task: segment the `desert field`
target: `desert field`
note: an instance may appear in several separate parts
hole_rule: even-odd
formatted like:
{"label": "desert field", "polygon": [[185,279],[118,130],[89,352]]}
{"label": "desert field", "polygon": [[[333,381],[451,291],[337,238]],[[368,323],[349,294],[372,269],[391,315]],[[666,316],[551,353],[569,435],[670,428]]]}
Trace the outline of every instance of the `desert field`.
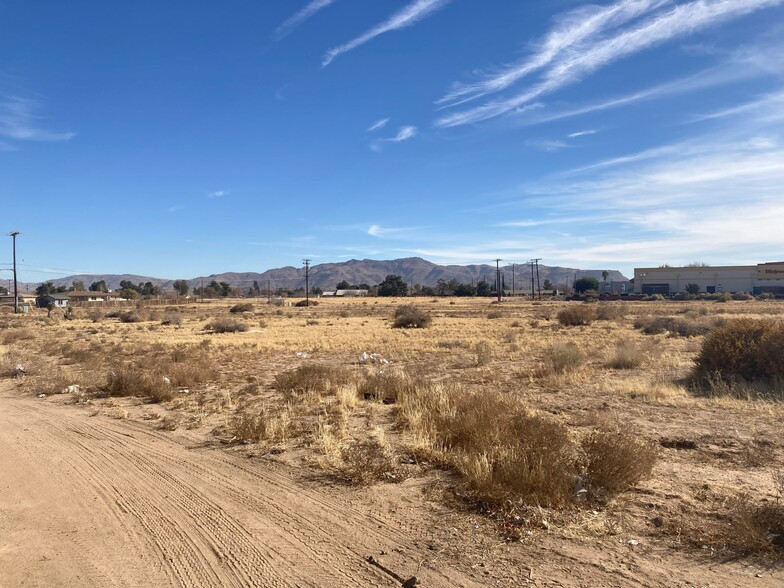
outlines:
{"label": "desert field", "polygon": [[61,311],[34,310],[30,315],[0,314],[0,580],[2,586],[670,586],[784,586],[784,400],[758,387],[733,385],[693,374],[705,338],[736,319],[782,321],[784,302],[775,300],[610,302],[593,303],[453,298],[319,299],[314,307],[274,306],[263,300],[225,300],[167,306],[75,309],[69,318]]}

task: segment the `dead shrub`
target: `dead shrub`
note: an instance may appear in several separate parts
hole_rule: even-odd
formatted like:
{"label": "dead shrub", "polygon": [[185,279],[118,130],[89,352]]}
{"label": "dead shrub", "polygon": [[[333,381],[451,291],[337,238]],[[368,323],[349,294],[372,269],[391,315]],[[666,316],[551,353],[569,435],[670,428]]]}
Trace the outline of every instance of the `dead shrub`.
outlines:
{"label": "dead shrub", "polygon": [[166,311],[161,321],[161,325],[179,326],[182,322],[182,318],[180,314],[175,312]]}
{"label": "dead shrub", "polygon": [[148,397],[153,402],[161,402],[171,400],[174,396],[174,391],[170,383],[166,382],[163,375],[157,372],[149,372],[130,366],[124,366],[108,372],[105,389],[111,396],[127,396]]}
{"label": "dead shrub", "polygon": [[573,326],[590,325],[596,318],[595,310],[592,306],[584,304],[573,304],[560,310],[557,314],[557,318],[560,323],[565,326]]}
{"label": "dead shrub", "polygon": [[252,312],[254,308],[253,304],[248,302],[249,303],[239,303],[233,306],[228,311],[233,314],[249,312]]}
{"label": "dead shrub", "polygon": [[397,402],[400,395],[404,393],[416,384],[407,376],[391,371],[385,370],[367,375],[358,383],[357,388],[359,396],[366,400],[373,400],[380,401],[386,404],[393,404]]}
{"label": "dead shrub", "polygon": [[[141,322],[145,320],[143,314],[136,311],[128,311],[126,312],[120,313],[117,315],[121,323],[134,323]],[[110,316],[110,312],[107,316]]]}
{"label": "dead shrub", "polygon": [[425,450],[434,454],[438,460],[445,461],[464,475],[468,484],[481,499],[498,503],[508,499],[521,499],[529,504],[560,505],[567,501],[572,492],[577,473],[576,453],[564,426],[552,420],[529,414],[524,405],[514,397],[496,392],[475,393],[454,386],[422,382],[401,396],[399,422],[415,436],[418,451]]}
{"label": "dead shrub", "polygon": [[21,341],[34,339],[35,337],[34,333],[28,329],[24,328],[11,328],[13,329],[8,329],[3,332],[1,340],[3,344],[10,345]]}
{"label": "dead shrub", "polygon": [[314,300],[301,300],[296,303],[295,302],[295,307],[301,307],[316,306],[319,304],[318,301]]}
{"label": "dead shrub", "polygon": [[621,343],[617,345],[614,353],[607,362],[607,367],[614,369],[633,369],[641,366],[645,359],[645,354],[640,347],[632,343]]}
{"label": "dead shrub", "polygon": [[432,321],[431,315],[412,304],[400,305],[395,311],[394,314],[393,328],[425,328],[429,327]]}
{"label": "dead shrub", "polygon": [[157,366],[157,370],[167,376],[174,387],[188,387],[195,386],[215,378],[217,374],[211,354],[201,346],[181,344],[173,348],[168,359],[164,357]]}
{"label": "dead shrub", "polygon": [[743,553],[758,553],[784,549],[784,505],[781,494],[778,499],[772,502],[755,503],[748,494],[743,494],[731,501],[729,511],[729,527],[726,539],[728,546]]}
{"label": "dead shrub", "polygon": [[474,346],[474,350],[477,366],[482,366],[490,364],[493,359],[493,348],[487,341],[483,341],[478,343]]}
{"label": "dead shrub", "polygon": [[249,325],[241,321],[227,318],[216,318],[205,326],[205,330],[214,333],[229,333],[246,332],[250,329]]}
{"label": "dead shrub", "polygon": [[712,326],[706,322],[689,318],[684,315],[683,317],[674,317],[670,316],[653,318],[649,317],[635,321],[635,328],[641,328],[644,334],[667,334],[672,336],[693,337],[704,335],[712,330]]}
{"label": "dead shrub", "polygon": [[718,388],[715,384],[743,385],[748,384],[773,396],[784,395],[784,324],[773,320],[735,319],[716,328],[704,339],[693,373],[693,378],[697,384],[714,391]]}
{"label": "dead shrub", "polygon": [[595,310],[596,312],[596,320],[603,321],[612,321],[622,319],[625,315],[625,309],[618,303],[609,303],[605,302],[603,303],[599,303]]}
{"label": "dead shrub", "polygon": [[495,310],[487,313],[487,316],[486,314],[487,319],[499,319],[503,317],[505,315],[500,311]]}
{"label": "dead shrub", "polygon": [[335,367],[312,364],[304,364],[292,370],[275,375],[275,388],[282,393],[287,400],[298,399],[307,395],[317,395],[323,393],[332,392],[338,387],[352,382],[353,376],[349,370],[343,367]]}
{"label": "dead shrub", "polygon": [[586,481],[594,494],[613,495],[623,491],[650,476],[657,459],[657,451],[651,444],[630,433],[611,431],[595,431],[587,436],[581,444],[586,456]]}
{"label": "dead shrub", "polygon": [[551,373],[560,374],[573,371],[580,367],[585,360],[585,355],[575,343],[569,342],[570,343],[559,344],[552,347],[546,357],[544,363],[545,373]]}
{"label": "dead shrub", "polygon": [[264,405],[256,408],[253,412],[243,412],[236,415],[230,424],[229,431],[233,438],[241,442],[252,442],[256,443],[265,442],[274,443],[285,442],[291,423],[291,415],[288,406],[277,410]]}
{"label": "dead shrub", "polygon": [[366,439],[350,442],[340,448],[340,458],[341,462],[337,469],[342,476],[353,484],[362,485],[369,485],[381,481],[398,481],[402,479],[398,473],[399,467],[398,462],[393,452],[387,443],[381,441],[378,437],[374,436]]}

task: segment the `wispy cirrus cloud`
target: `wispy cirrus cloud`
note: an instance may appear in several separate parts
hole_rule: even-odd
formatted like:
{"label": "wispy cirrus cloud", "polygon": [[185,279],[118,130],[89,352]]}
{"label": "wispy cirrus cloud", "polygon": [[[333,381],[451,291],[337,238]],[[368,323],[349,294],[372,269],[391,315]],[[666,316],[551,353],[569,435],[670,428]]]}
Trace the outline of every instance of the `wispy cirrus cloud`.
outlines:
{"label": "wispy cirrus cloud", "polygon": [[365,130],[368,132],[372,132],[382,128],[385,127],[388,122],[389,122],[390,118],[383,118],[375,122],[369,127]]}
{"label": "wispy cirrus cloud", "polygon": [[589,129],[587,130],[579,131],[571,133],[566,136],[569,138],[578,138],[583,136],[587,136],[595,134],[599,132],[597,129]]}
{"label": "wispy cirrus cloud", "polygon": [[42,141],[47,142],[68,141],[76,135],[72,132],[57,132],[48,130],[41,127],[42,117],[35,113],[41,108],[40,100],[13,95],[6,95],[0,99],[0,136],[10,140],[23,141]]}
{"label": "wispy cirrus cloud", "polygon": [[553,63],[568,50],[580,47],[596,35],[607,29],[618,26],[636,18],[664,4],[668,4],[672,0],[623,0],[615,4],[606,7],[588,6],[576,9],[561,16],[553,29],[533,50],[533,54],[519,62],[488,75],[481,81],[469,84],[454,84],[452,90],[439,100],[437,104],[461,104],[508,88],[518,80]]}
{"label": "wispy cirrus cloud", "polygon": [[738,105],[698,116],[691,120],[697,122],[730,117],[745,114],[760,115],[770,122],[784,120],[784,89],[768,94],[758,99]]}
{"label": "wispy cirrus cloud", "polygon": [[324,55],[321,66],[326,67],[337,57],[371,41],[380,35],[413,25],[430,15],[450,2],[452,0],[415,0],[394,14],[386,20],[350,41],[344,44],[331,49]]}
{"label": "wispy cirrus cloud", "polygon": [[[507,88],[513,83],[539,69],[544,69],[540,79],[509,98],[494,100],[477,106],[440,117],[434,122],[437,127],[450,127],[481,122],[516,110],[565,86],[577,83],[594,72],[620,59],[682,36],[744,16],[760,10],[782,4],[784,0],[694,0],[674,7],[666,6],[666,2],[636,4],[637,12],[633,12],[631,3],[627,1],[618,2],[614,6],[627,8],[626,15],[652,11],[647,19],[609,19],[614,28],[610,31],[608,26],[590,28],[590,34],[579,35],[579,42],[573,42],[555,52],[546,50],[548,41],[534,55],[531,62],[537,67],[524,63],[512,75],[508,70],[472,86],[467,90],[454,90],[443,99],[460,104],[465,96],[478,97]],[[617,28],[619,21],[630,26]],[[535,57],[547,53],[547,60]],[[560,29],[556,28],[548,39]]]}
{"label": "wispy cirrus cloud", "polygon": [[383,227],[377,224],[372,224],[367,229],[367,234],[374,237],[381,238],[386,238],[400,236],[417,230],[422,227]]}
{"label": "wispy cirrus cloud", "polygon": [[219,190],[208,193],[208,198],[212,199],[216,199],[223,198],[229,195],[230,195],[231,192],[227,190]]}
{"label": "wispy cirrus cloud", "polygon": [[406,141],[416,136],[418,132],[417,126],[402,126],[395,136],[387,138],[381,138],[374,140],[371,144],[371,149],[375,151],[380,151],[385,143],[398,143]]}
{"label": "wispy cirrus cloud", "polygon": [[531,139],[526,141],[525,144],[530,147],[547,152],[554,152],[569,146],[569,144],[563,141],[555,139],[548,139],[541,138],[537,139]]}
{"label": "wispy cirrus cloud", "polygon": [[305,7],[282,23],[275,31],[272,38],[277,41],[281,40],[289,34],[295,29],[318,12],[334,3],[335,0],[311,0]]}

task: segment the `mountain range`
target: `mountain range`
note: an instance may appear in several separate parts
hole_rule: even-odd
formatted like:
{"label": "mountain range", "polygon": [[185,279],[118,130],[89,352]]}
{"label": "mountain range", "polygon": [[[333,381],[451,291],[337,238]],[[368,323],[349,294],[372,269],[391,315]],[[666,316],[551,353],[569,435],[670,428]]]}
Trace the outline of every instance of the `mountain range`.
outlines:
{"label": "mountain range", "polygon": [[[310,267],[309,278],[311,287],[318,287],[324,290],[335,289],[336,284],[344,280],[352,284],[378,285],[388,274],[400,275],[409,285],[435,286],[439,279],[447,281],[454,279],[463,283],[475,283],[482,279],[494,284],[496,267],[488,264],[474,265],[439,265],[418,257],[390,260],[352,260],[344,262],[319,264]],[[187,279],[191,288],[206,285],[213,281],[229,283],[233,287],[245,290],[252,288],[255,281],[263,291],[268,286],[274,290],[280,288],[294,289],[305,285],[305,268],[288,266],[261,272],[228,272]],[[135,284],[150,282],[167,290],[171,290],[174,280],[130,274],[79,274],[51,280],[57,286],[70,286],[75,281],[82,281],[87,288],[93,282],[104,280],[111,290],[119,289],[121,281],[127,280]],[[592,277],[602,281],[602,270],[568,268],[539,265],[539,278],[542,285],[547,278],[554,284],[571,284],[576,277]],[[531,265],[517,264],[514,271],[514,287],[519,290],[531,289]],[[512,288],[512,265],[501,266],[507,290]],[[608,281],[628,281],[618,270],[605,270],[609,272]],[[36,286],[31,284],[28,289],[32,290]]]}

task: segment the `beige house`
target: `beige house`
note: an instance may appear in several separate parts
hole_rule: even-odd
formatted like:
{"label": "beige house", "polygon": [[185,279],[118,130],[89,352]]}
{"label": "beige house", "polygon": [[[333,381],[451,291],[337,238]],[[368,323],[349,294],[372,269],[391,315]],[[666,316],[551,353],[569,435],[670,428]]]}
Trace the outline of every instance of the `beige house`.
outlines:
{"label": "beige house", "polygon": [[90,303],[104,303],[114,301],[123,300],[117,293],[109,292],[79,291],[68,292],[69,300],[71,304]]}

